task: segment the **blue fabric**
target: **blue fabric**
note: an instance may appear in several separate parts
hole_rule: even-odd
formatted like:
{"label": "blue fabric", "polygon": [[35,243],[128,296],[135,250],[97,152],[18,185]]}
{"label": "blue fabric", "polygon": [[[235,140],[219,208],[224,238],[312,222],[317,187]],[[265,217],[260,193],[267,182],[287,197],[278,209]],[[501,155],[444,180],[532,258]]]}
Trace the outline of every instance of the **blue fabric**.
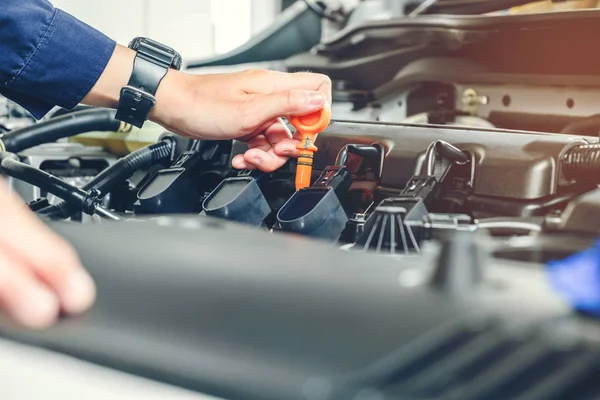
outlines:
{"label": "blue fabric", "polygon": [[575,309],[586,312],[591,314],[600,315],[600,240],[598,240],[592,248],[582,251],[562,260],[549,262],[547,268],[549,279],[553,287],[558,293],[564,299]]}
{"label": "blue fabric", "polygon": [[69,109],[77,105],[94,85],[104,70],[117,44],[108,37],[63,11],[54,8],[48,0],[0,0],[0,94],[18,103],[32,113],[37,118],[41,118],[56,105]]}

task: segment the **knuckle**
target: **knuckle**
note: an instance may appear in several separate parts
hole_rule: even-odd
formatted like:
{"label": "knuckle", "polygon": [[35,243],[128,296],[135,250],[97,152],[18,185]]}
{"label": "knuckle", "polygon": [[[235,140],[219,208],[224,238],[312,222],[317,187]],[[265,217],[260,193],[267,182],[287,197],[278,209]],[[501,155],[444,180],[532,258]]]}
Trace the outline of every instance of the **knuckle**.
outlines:
{"label": "knuckle", "polygon": [[320,73],[318,73],[307,71],[299,71],[301,72],[296,72],[296,74],[303,75],[307,78],[311,78],[314,82],[318,82],[322,85],[331,85],[332,83],[331,79],[328,75]]}
{"label": "knuckle", "polygon": [[332,82],[330,77],[326,75],[322,74],[319,74],[320,79],[322,80],[323,84],[330,86],[332,85]]}
{"label": "knuckle", "polygon": [[278,102],[283,109],[284,112],[288,112],[292,110],[294,105],[294,100],[291,91],[286,91],[278,93]]}

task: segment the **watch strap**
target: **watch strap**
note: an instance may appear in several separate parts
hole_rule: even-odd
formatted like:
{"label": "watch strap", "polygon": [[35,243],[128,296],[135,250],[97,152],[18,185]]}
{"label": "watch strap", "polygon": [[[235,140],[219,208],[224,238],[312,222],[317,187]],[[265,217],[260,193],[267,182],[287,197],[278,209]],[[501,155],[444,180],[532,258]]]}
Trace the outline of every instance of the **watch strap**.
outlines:
{"label": "watch strap", "polygon": [[127,86],[135,88],[155,96],[159,85],[168,72],[169,66],[158,65],[140,56],[136,56],[134,63],[134,72],[131,76]]}
{"label": "watch strap", "polygon": [[170,68],[181,69],[181,57],[176,51],[150,39],[142,38],[135,38],[128,47],[137,50],[132,73],[127,86],[121,89],[119,104],[115,118],[128,123],[140,129],[143,125],[156,102],[155,96],[160,84]]}
{"label": "watch strap", "polygon": [[119,105],[115,117],[115,119],[128,123],[139,128],[142,128],[150,112],[156,103],[156,98],[153,96],[137,88],[129,86],[127,86],[121,89]]}

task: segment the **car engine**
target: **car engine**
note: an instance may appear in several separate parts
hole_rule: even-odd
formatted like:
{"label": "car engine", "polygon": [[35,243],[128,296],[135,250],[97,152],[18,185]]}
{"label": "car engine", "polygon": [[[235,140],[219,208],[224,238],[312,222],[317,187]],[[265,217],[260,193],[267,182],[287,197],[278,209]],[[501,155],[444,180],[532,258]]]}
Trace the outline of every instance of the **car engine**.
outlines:
{"label": "car engine", "polygon": [[[318,135],[310,187],[295,190],[296,159],[273,173],[233,170],[230,160],[248,147],[240,141],[198,141],[182,138],[149,123],[141,130],[114,120],[114,111],[94,108],[58,109],[38,123],[9,101],[0,123],[1,170],[10,185],[39,217],[74,244],[99,285],[99,305],[78,322],[66,321],[50,332],[35,333],[0,324],[3,336],[226,399],[508,399],[595,398],[600,392],[597,381],[600,295],[597,279],[597,237],[600,230],[600,119],[594,107],[600,101],[600,59],[592,49],[600,31],[600,10],[498,13],[508,1],[439,1],[424,9],[397,9],[385,1],[361,2],[350,7],[331,2],[299,1],[287,10],[279,24],[243,48],[218,59],[189,63],[188,71],[201,73],[259,65],[293,72],[310,70],[328,75],[334,84],[331,124]],[[309,23],[319,27],[318,42],[287,55],[271,41]]]}

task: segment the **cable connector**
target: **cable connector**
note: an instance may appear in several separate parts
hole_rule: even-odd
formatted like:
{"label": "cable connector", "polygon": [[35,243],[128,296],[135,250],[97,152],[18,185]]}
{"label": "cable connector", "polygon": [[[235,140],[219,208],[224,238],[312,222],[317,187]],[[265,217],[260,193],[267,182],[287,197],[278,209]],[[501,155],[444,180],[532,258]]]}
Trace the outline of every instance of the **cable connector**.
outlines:
{"label": "cable connector", "polygon": [[93,215],[101,199],[101,193],[96,189],[92,189],[85,195],[81,202],[81,208],[83,212],[89,215]]}

